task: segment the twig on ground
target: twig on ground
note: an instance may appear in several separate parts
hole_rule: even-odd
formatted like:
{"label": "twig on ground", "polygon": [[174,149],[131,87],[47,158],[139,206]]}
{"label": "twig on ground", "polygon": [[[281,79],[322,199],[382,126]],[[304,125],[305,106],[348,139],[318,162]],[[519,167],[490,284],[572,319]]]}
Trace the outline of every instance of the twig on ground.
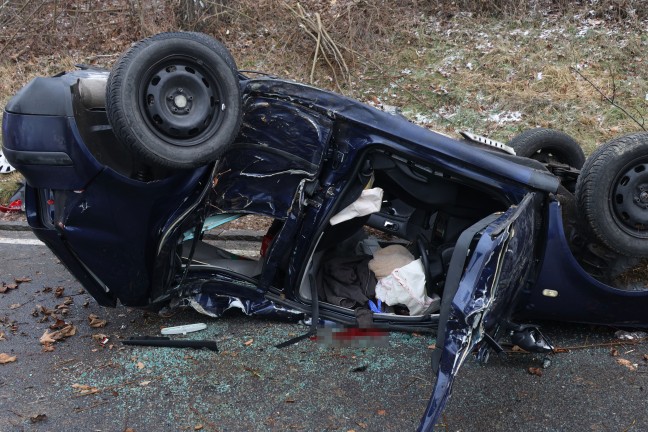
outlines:
{"label": "twig on ground", "polygon": [[74,408],[75,413],[77,413],[91,409],[95,408],[101,405],[103,405],[109,403],[109,401],[107,400],[103,400],[89,406],[81,408],[82,407],[78,407]]}
{"label": "twig on ground", "polygon": [[639,121],[625,109],[615,102],[616,85],[613,77],[613,93],[611,98],[605,94],[593,83],[577,69],[573,67],[569,68],[593,87],[592,88],[598,92],[602,97],[605,100],[615,107],[622,111],[622,112],[639,126],[642,130],[646,131],[645,126],[644,128],[645,120],[642,116],[641,121]]}
{"label": "twig on ground", "polygon": [[[343,92],[340,81],[344,82],[350,89],[352,85],[349,68],[337,44],[326,30],[322,23],[319,13],[314,13],[315,19],[309,17],[303,7],[298,2],[296,9],[287,4],[283,4],[299,21],[299,27],[305,31],[316,43],[316,47],[312,65],[310,79],[312,84],[314,81],[314,74],[316,63],[321,53],[321,58],[327,63],[332,73],[336,86],[341,93]],[[338,71],[341,75],[341,79],[338,79]]]}

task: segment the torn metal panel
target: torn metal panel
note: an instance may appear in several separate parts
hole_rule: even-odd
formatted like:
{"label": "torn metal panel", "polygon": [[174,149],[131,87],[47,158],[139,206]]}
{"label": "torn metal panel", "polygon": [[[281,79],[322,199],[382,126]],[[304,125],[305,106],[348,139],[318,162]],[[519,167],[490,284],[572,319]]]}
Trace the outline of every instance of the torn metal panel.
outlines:
{"label": "torn metal panel", "polygon": [[301,312],[280,306],[269,300],[259,300],[255,301],[242,298],[212,293],[202,293],[196,295],[192,298],[187,299],[188,305],[201,314],[216,318],[222,317],[224,313],[231,309],[237,309],[247,315],[254,316],[262,316],[293,321],[301,319],[305,315]]}
{"label": "torn metal panel", "polygon": [[287,102],[260,97],[247,99],[242,127],[238,139],[228,152],[221,158],[210,202],[215,209],[225,209],[229,212],[257,213],[281,219],[287,218],[297,188],[304,179],[313,180],[319,172],[331,134],[332,123],[330,119],[321,114]]}
{"label": "torn metal panel", "polygon": [[[476,227],[482,231],[473,250],[469,252],[468,263],[463,272],[455,294],[450,301],[444,296],[436,351],[433,355],[433,363],[438,372],[433,393],[421,422],[419,430],[432,431],[451,394],[454,379],[461,365],[487,332],[491,334],[499,332],[499,324],[506,321],[514,306],[517,295],[526,282],[532,269],[535,231],[535,215],[539,205],[534,194],[528,194],[519,206],[514,206],[486,226]],[[447,283],[445,296],[452,292]],[[488,356],[485,351],[480,354],[484,359]],[[450,273],[447,280],[452,283]]]}

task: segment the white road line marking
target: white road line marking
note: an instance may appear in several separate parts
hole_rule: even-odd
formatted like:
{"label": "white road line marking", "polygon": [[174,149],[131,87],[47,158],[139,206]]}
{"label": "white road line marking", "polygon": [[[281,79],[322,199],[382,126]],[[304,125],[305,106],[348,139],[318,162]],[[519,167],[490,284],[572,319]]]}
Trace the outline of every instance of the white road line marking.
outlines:
{"label": "white road line marking", "polygon": [[35,239],[28,239],[12,238],[8,238],[0,237],[0,244],[4,244],[25,245],[33,245],[44,246],[44,243],[39,240]]}
{"label": "white road line marking", "polygon": [[251,250],[231,249],[224,249],[227,251],[234,254],[250,258],[254,258],[258,259],[260,256],[258,251]]}

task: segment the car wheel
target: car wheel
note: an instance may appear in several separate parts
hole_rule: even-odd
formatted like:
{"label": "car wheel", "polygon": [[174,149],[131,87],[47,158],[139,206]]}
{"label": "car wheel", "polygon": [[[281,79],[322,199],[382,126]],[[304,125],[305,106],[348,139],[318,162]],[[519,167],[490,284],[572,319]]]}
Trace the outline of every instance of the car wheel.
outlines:
{"label": "car wheel", "polygon": [[239,130],[241,119],[241,98],[236,66],[231,55],[223,45],[209,36],[200,33],[179,32],[158,34],[135,44],[121,56],[114,66],[108,80],[106,91],[106,107],[108,118],[115,134],[120,141],[144,162],[156,166],[179,169],[194,168],[215,160],[232,142]]}
{"label": "car wheel", "polygon": [[648,256],[648,133],[638,133],[621,137],[604,144],[589,156],[581,170],[576,189],[576,196],[580,210],[596,235],[607,246],[618,253],[630,256]]}
{"label": "car wheel", "polygon": [[573,138],[566,134],[556,130],[544,128],[535,128],[523,132],[512,139],[508,144],[511,147],[515,150],[517,155],[537,160],[543,163],[562,163],[578,169],[582,167],[585,160],[585,156],[581,147]]}

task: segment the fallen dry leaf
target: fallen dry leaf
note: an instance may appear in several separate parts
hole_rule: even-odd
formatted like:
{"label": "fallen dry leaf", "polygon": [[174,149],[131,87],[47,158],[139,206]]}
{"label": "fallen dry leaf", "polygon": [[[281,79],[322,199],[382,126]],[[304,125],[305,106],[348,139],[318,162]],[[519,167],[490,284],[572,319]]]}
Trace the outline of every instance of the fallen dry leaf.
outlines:
{"label": "fallen dry leaf", "polygon": [[0,353],[0,364],[4,364],[14,362],[17,360],[16,356],[11,356],[5,353]]}
{"label": "fallen dry leaf", "polygon": [[51,344],[56,342],[56,338],[55,340],[54,337],[57,332],[51,332],[51,333],[47,330],[46,329],[43,335],[42,335],[40,339],[40,343],[44,345],[47,344]]}
{"label": "fallen dry leaf", "polygon": [[194,430],[201,430],[203,429],[203,425],[202,424],[198,424],[194,426]]}
{"label": "fallen dry leaf", "polygon": [[51,287],[44,287],[42,291],[44,293],[48,293],[52,291],[54,289]]}
{"label": "fallen dry leaf", "polygon": [[527,373],[540,377],[543,375],[543,371],[542,368],[533,367],[529,367],[527,371],[529,372]]}
{"label": "fallen dry leaf", "polygon": [[38,414],[31,416],[30,415],[30,419],[31,423],[37,423],[43,421],[47,419],[47,415],[42,413],[40,414]]}
{"label": "fallen dry leaf", "polygon": [[436,349],[436,344],[432,344],[427,347],[427,348],[432,350]]}
{"label": "fallen dry leaf", "polygon": [[9,307],[9,309],[16,309],[20,307],[22,305],[19,303],[15,303],[17,304],[11,304]]}
{"label": "fallen dry leaf", "polygon": [[142,369],[146,366],[145,365],[143,362],[137,362],[136,367],[141,370]]}
{"label": "fallen dry leaf", "polygon": [[614,357],[615,357],[619,356],[619,352],[616,348],[612,348],[610,351],[610,355]]}
{"label": "fallen dry leaf", "polygon": [[76,328],[73,324],[68,324],[58,331],[58,333],[60,333],[61,338],[66,338],[72,336],[76,334]]}
{"label": "fallen dry leaf", "polygon": [[4,293],[10,290],[17,289],[19,285],[15,284],[8,284],[2,283],[2,285],[0,285],[0,293]]}
{"label": "fallen dry leaf", "polygon": [[23,277],[21,278],[15,278],[14,281],[18,284],[22,283],[31,282],[32,280],[32,279],[27,277]]}
{"label": "fallen dry leaf", "polygon": [[630,361],[626,359],[621,358],[617,358],[617,363],[627,368],[632,371],[636,371],[637,370],[637,366],[635,365]]}
{"label": "fallen dry leaf", "polygon": [[56,341],[61,340],[67,338],[76,334],[76,327],[71,324],[67,324],[59,330],[52,332],[45,330],[44,334],[40,337],[40,343],[44,345],[55,343]]}
{"label": "fallen dry leaf", "polygon": [[0,341],[4,341],[5,339],[5,333],[1,331],[0,332]]}
{"label": "fallen dry leaf", "polygon": [[102,328],[106,326],[108,321],[100,319],[97,315],[93,314],[88,315],[88,320],[90,327],[97,328]]}
{"label": "fallen dry leaf", "polygon": [[386,414],[386,410],[382,409],[378,410],[377,409],[377,414],[381,416],[387,415]]}
{"label": "fallen dry leaf", "polygon": [[136,431],[132,428],[127,428],[122,432],[134,432]]}
{"label": "fallen dry leaf", "polygon": [[66,325],[65,321],[57,318],[55,323],[50,325],[49,328],[52,330],[57,330],[62,328],[66,326]]}
{"label": "fallen dry leaf", "polygon": [[55,349],[53,344],[48,343],[43,345],[42,352],[51,352]]}
{"label": "fallen dry leaf", "polygon": [[249,346],[254,342],[254,339],[251,339],[245,342],[244,341],[244,345]]}
{"label": "fallen dry leaf", "polygon": [[35,311],[45,316],[49,316],[52,315],[53,311],[48,309],[47,307],[41,305],[37,305]]}
{"label": "fallen dry leaf", "polygon": [[59,298],[63,296],[65,288],[60,286],[58,287],[56,287],[54,291],[54,294],[56,298]]}
{"label": "fallen dry leaf", "polygon": [[[648,354],[644,354],[643,357],[643,359],[644,361],[648,361]],[[2,340],[1,338],[0,340]]]}
{"label": "fallen dry leaf", "polygon": [[73,388],[81,395],[86,395],[98,393],[101,391],[96,387],[91,386],[82,384],[73,384],[72,387]]}
{"label": "fallen dry leaf", "polygon": [[149,380],[145,381],[140,382],[140,384],[138,385],[142,386],[146,386],[152,382]]}

